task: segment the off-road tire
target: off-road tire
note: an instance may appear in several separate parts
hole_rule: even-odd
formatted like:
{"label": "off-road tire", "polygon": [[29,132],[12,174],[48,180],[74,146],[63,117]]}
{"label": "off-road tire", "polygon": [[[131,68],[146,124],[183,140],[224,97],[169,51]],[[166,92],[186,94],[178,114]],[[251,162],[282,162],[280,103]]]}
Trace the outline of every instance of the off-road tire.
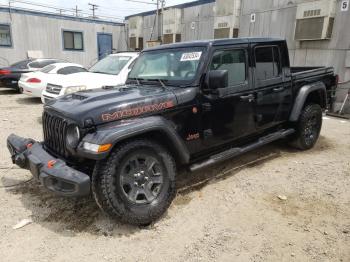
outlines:
{"label": "off-road tire", "polygon": [[[174,159],[164,147],[153,141],[142,139],[127,142],[120,145],[115,148],[107,159],[97,162],[92,177],[92,188],[93,196],[98,206],[106,213],[112,217],[127,223],[137,225],[147,225],[158,219],[167,209],[170,205],[176,194],[175,176],[176,172],[176,167]],[[147,204],[137,204],[130,202],[126,195],[124,194],[123,187],[119,181],[122,174],[122,167],[125,162],[140,151],[145,152],[158,160],[163,172],[164,182],[156,198],[151,202]]]}
{"label": "off-road tire", "polygon": [[312,148],[316,143],[319,136],[322,125],[322,110],[319,104],[307,104],[303,109],[300,115],[297,123],[295,124],[296,132],[291,138],[294,139],[289,143],[296,148],[302,150],[307,150]]}

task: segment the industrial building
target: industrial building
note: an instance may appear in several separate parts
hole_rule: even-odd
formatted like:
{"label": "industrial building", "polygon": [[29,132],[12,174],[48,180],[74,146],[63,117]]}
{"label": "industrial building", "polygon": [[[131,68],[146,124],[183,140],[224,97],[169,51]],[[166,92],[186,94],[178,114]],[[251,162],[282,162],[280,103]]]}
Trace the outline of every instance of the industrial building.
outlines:
{"label": "industrial building", "polygon": [[168,7],[158,14],[160,25],[157,26],[157,12],[155,11],[141,13],[126,17],[129,47],[133,49],[141,49],[154,43],[154,41],[160,40],[164,43],[205,39],[235,37],[254,37],[258,36],[281,37],[287,39],[292,66],[334,66],[336,72],[339,76],[340,83],[337,97],[336,110],[340,107],[350,87],[350,11],[348,0],[235,0],[200,0],[194,2]]}
{"label": "industrial building", "polygon": [[85,66],[89,66],[96,62],[98,58],[113,50],[126,50],[127,46],[125,35],[125,29],[124,24],[115,22],[86,18],[27,10],[11,8],[0,7],[0,65],[4,66],[18,61],[28,57],[40,57],[57,58],[72,62],[79,63]]}

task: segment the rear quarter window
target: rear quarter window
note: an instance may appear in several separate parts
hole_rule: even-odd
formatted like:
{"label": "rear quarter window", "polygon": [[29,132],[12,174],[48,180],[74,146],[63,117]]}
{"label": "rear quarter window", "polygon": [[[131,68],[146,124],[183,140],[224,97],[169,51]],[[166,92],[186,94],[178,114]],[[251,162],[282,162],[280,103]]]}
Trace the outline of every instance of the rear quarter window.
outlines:
{"label": "rear quarter window", "polygon": [[57,74],[66,75],[67,75],[80,72],[86,72],[88,71],[84,68],[79,67],[75,66],[70,66],[62,68],[57,71]]}

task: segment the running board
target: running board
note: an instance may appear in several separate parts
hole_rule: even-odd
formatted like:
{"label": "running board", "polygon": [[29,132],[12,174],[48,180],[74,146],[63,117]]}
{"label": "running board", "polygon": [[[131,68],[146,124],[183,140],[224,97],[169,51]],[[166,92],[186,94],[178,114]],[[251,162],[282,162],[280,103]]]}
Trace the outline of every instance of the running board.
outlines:
{"label": "running board", "polygon": [[247,145],[248,146],[232,148],[212,156],[210,158],[198,163],[192,164],[190,167],[190,171],[194,172],[198,170],[212,165],[229,159],[242,154],[267,144],[285,137],[295,132],[295,130],[291,128],[292,129],[284,129],[265,136],[260,138],[255,142]]}

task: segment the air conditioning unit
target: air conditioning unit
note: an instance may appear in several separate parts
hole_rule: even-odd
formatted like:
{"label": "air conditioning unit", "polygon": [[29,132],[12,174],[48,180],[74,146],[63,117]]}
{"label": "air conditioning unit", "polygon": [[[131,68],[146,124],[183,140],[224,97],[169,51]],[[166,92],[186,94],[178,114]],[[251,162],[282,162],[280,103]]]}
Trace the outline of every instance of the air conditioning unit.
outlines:
{"label": "air conditioning unit", "polygon": [[297,8],[296,22],[295,35],[295,40],[301,41],[330,39],[332,35],[335,13],[336,4],[336,0],[320,0],[311,2],[299,4]]}
{"label": "air conditioning unit", "polygon": [[128,21],[129,35],[129,46],[131,49],[138,50],[142,50],[143,48],[143,17],[141,16],[133,16],[135,17],[130,17]]}
{"label": "air conditioning unit", "polygon": [[241,4],[240,0],[216,0],[214,11],[215,14],[214,19],[214,39],[223,38],[234,38],[238,37],[239,19]]}
{"label": "air conditioning unit", "polygon": [[163,33],[163,43],[168,44],[166,43],[180,42],[181,40],[181,26],[182,14],[182,10],[178,8],[170,8],[165,10],[164,9],[163,20],[163,25],[162,29]]}

